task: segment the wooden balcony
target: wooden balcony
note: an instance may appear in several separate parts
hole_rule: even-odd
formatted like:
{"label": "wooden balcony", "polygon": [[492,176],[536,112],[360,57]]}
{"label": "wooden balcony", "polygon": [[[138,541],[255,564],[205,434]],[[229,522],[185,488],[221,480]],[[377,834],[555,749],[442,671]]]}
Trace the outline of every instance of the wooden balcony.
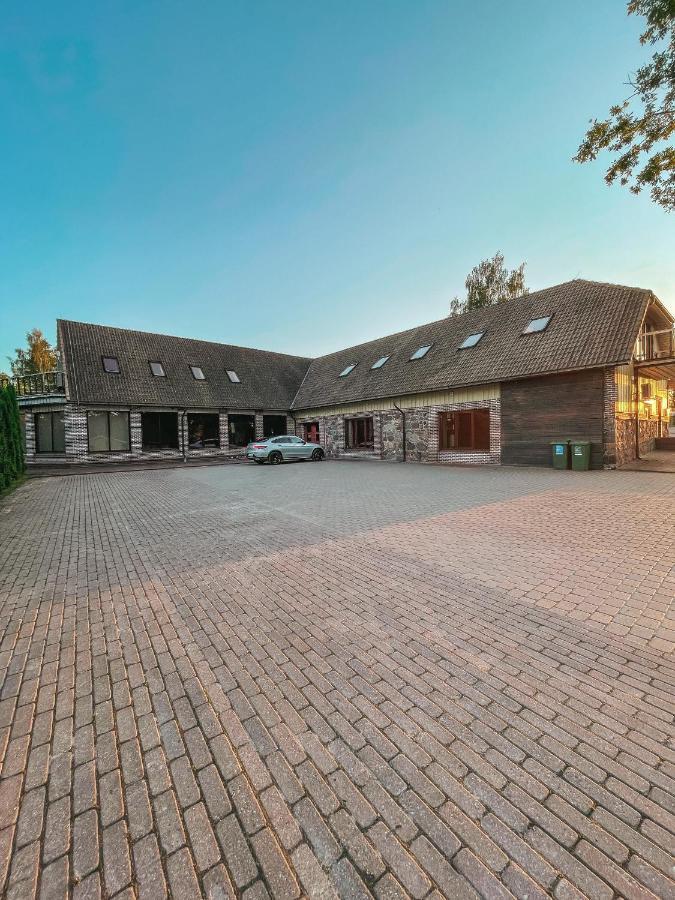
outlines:
{"label": "wooden balcony", "polygon": [[667,380],[671,386],[675,383],[675,326],[666,329],[647,331],[640,334],[636,343],[635,354],[635,363],[641,375],[659,380]]}

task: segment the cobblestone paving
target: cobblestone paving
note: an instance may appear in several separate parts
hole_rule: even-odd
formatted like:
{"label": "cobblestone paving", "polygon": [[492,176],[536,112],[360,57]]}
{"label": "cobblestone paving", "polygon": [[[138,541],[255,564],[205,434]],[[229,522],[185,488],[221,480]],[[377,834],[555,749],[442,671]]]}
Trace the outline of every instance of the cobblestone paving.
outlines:
{"label": "cobblestone paving", "polygon": [[675,844],[674,635],[675,478],[658,474],[456,469],[360,463],[326,463],[264,468],[233,467],[74,476],[30,481],[0,506],[0,889],[6,897],[229,897],[528,898],[672,898]]}

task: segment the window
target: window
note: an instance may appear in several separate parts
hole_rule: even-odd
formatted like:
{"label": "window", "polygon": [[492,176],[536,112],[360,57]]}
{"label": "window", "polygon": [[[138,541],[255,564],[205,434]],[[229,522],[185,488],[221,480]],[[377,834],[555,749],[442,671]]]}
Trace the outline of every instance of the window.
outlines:
{"label": "window", "polygon": [[374,363],[371,367],[371,369],[379,369],[389,360],[390,356],[383,356]]}
{"label": "window", "polygon": [[483,336],[485,332],[480,332],[469,335],[460,345],[458,349],[464,349],[476,346]]}
{"label": "window", "polygon": [[65,411],[37,413],[34,418],[36,447],[36,453],[65,453]]}
{"label": "window", "polygon": [[151,370],[153,376],[162,377],[166,377],[165,372],[163,366],[161,362],[154,361],[150,361],[149,363]]}
{"label": "window", "polygon": [[345,447],[348,449],[371,449],[374,447],[373,426],[373,417],[367,417],[365,418],[345,419]]}
{"label": "window", "polygon": [[188,438],[188,445],[190,449],[198,449],[210,447],[220,447],[219,416],[216,412],[215,414],[188,414],[187,418]]}
{"label": "window", "polygon": [[285,415],[263,415],[263,434],[265,438],[286,434],[287,428],[287,421]]}
{"label": "window", "polygon": [[490,451],[490,414],[488,409],[474,409],[443,413],[439,413],[439,450],[470,451]]}
{"label": "window", "polygon": [[303,424],[304,433],[304,437],[307,442],[314,443],[320,443],[320,431],[319,422],[309,422]]}
{"label": "window", "polygon": [[423,358],[431,348],[432,345],[423,345],[416,350],[410,357],[410,361],[417,360]]}
{"label": "window", "polygon": [[237,414],[232,414],[228,416],[229,441],[230,446],[239,447],[244,447],[255,439],[255,418],[253,415]]}
{"label": "window", "polygon": [[88,416],[88,444],[90,452],[101,452],[130,451],[129,416],[128,412],[108,411],[89,411]]}
{"label": "window", "polygon": [[195,380],[205,380],[205,377],[201,367],[195,366],[190,366],[191,371],[193,376]]}
{"label": "window", "polygon": [[104,371],[109,374],[120,374],[120,369],[119,362],[117,357],[103,356],[102,361]]}
{"label": "window", "polygon": [[178,432],[178,414],[169,412],[143,412],[141,416],[142,432],[142,450],[178,449],[179,445]]}
{"label": "window", "polygon": [[341,372],[340,373],[338,377],[344,377],[348,375],[352,372],[356,365],[357,364],[350,364]]}
{"label": "window", "polygon": [[544,331],[547,327],[552,317],[549,315],[531,320],[525,328],[522,333],[527,334],[535,333]]}
{"label": "window", "polygon": [[240,383],[240,379],[237,373],[233,370],[227,370],[227,374],[229,379],[232,383]]}

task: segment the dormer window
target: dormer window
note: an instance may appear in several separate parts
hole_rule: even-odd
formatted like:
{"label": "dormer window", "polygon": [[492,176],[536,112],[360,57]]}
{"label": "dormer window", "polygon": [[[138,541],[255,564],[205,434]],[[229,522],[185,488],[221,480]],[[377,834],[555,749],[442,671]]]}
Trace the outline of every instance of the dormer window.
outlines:
{"label": "dormer window", "polygon": [[232,383],[240,383],[240,379],[236,371],[232,370],[227,370],[227,375],[229,379]]}
{"label": "dormer window", "polygon": [[371,366],[372,371],[373,370],[381,368],[391,357],[387,355],[380,358]]}
{"label": "dormer window", "polygon": [[460,345],[458,349],[465,349],[470,348],[476,346],[483,336],[485,332],[480,332],[469,335]]}
{"label": "dormer window", "polygon": [[162,363],[157,361],[150,361],[149,363],[151,370],[152,375],[158,377],[166,377],[165,374]]}
{"label": "dormer window", "polygon": [[194,379],[200,381],[205,381],[205,376],[201,367],[195,366],[190,366],[191,371]]}
{"label": "dormer window", "polygon": [[107,356],[103,356],[102,359],[103,369],[106,373],[111,374],[120,374],[120,369],[119,362],[117,357]]}
{"label": "dormer window", "polygon": [[431,348],[431,345],[423,345],[416,350],[410,357],[410,361],[418,360],[424,357]]}
{"label": "dormer window", "polygon": [[354,369],[356,367],[356,363],[348,365],[342,372],[341,371],[338,377],[345,377],[349,375]]}
{"label": "dormer window", "polygon": [[548,326],[552,317],[553,316],[549,315],[533,319],[530,321],[521,334],[529,334],[543,332]]}

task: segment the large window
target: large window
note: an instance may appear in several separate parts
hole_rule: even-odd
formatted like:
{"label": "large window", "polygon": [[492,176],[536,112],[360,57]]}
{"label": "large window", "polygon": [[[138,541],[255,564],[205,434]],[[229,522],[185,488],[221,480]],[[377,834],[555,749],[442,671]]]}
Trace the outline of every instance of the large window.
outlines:
{"label": "large window", "polygon": [[188,414],[187,418],[188,434],[188,444],[189,448],[194,449],[220,447],[219,416],[217,413],[213,414],[199,414]]}
{"label": "large window", "polygon": [[142,429],[142,446],[144,450],[179,449],[178,433],[178,417],[176,413],[166,412],[144,412],[141,417]]}
{"label": "large window", "polygon": [[39,413],[35,415],[36,453],[65,453],[65,411]]}
{"label": "large window", "polygon": [[286,415],[263,415],[263,430],[264,438],[281,435],[286,435],[288,432]]}
{"label": "large window", "polygon": [[374,447],[373,426],[373,417],[367,417],[365,418],[345,419],[345,446],[349,449],[371,449]]}
{"label": "large window", "polygon": [[490,451],[490,414],[488,409],[474,409],[443,413],[439,413],[439,450],[470,451]]}
{"label": "large window", "polygon": [[239,414],[232,414],[228,416],[229,442],[230,446],[239,447],[244,447],[255,439],[255,419],[254,415]]}
{"label": "large window", "polygon": [[130,451],[129,413],[117,411],[88,411],[88,444],[90,452],[103,452]]}

